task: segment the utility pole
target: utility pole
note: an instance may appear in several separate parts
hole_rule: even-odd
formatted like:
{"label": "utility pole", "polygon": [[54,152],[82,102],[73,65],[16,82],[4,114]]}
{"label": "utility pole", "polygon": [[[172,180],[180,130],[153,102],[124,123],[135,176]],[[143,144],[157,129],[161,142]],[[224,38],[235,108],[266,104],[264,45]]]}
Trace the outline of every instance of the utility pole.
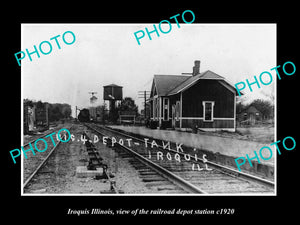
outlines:
{"label": "utility pole", "polygon": [[145,121],[147,116],[146,111],[146,102],[147,100],[150,96],[150,91],[149,91],[143,90],[145,91],[138,91],[138,98],[143,98],[144,100],[144,121]]}

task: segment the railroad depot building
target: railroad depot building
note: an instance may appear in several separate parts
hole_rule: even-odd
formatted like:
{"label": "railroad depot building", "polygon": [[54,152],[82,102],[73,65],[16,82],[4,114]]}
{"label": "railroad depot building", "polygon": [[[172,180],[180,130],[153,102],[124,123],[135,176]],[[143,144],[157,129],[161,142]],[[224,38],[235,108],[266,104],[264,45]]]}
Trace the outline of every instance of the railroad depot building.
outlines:
{"label": "railroad depot building", "polygon": [[154,127],[158,127],[162,129],[167,128],[176,128],[174,129],[190,128],[194,129],[197,127],[202,130],[209,131],[224,130],[235,131],[236,125],[236,97],[237,93],[235,88],[225,80],[225,78],[209,70],[200,73],[200,61],[196,59],[193,69],[193,73],[184,73],[181,75],[154,75],[149,101],[150,107],[150,120]]}

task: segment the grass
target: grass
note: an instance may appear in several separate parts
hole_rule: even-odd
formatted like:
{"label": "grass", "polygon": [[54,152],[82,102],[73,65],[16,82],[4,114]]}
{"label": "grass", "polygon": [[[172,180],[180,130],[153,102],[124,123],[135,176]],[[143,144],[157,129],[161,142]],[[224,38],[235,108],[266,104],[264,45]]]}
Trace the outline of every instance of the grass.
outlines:
{"label": "grass", "polygon": [[202,132],[209,135],[218,136],[236,139],[252,141],[264,143],[269,143],[274,142],[274,138],[275,130],[274,126],[266,125],[262,126],[256,127],[238,127],[235,132],[224,131],[208,132]]}

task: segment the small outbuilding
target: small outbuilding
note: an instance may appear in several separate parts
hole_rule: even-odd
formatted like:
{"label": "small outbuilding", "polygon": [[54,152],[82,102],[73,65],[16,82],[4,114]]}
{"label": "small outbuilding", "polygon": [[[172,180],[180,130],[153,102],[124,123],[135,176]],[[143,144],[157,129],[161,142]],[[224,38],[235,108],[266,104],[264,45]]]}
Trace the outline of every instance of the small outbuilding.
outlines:
{"label": "small outbuilding", "polygon": [[239,113],[238,112],[237,118],[238,116],[238,121],[242,124],[255,125],[253,124],[261,123],[263,119],[263,115],[262,114],[255,106],[251,105],[250,106],[243,110]]}
{"label": "small outbuilding", "polygon": [[209,131],[222,130],[235,131],[236,125],[236,99],[237,93],[235,88],[223,77],[209,70],[200,73],[200,61],[196,59],[193,69],[193,73],[184,73],[181,75],[154,75],[149,102],[150,104],[150,121],[152,127],[181,129],[185,128],[200,129]]}

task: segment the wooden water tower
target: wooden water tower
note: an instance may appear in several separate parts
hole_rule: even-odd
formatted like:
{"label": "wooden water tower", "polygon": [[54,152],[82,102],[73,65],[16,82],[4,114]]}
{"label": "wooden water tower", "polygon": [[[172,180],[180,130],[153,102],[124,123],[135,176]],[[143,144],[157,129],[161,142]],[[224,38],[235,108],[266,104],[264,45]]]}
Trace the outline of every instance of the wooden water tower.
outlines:
{"label": "wooden water tower", "polygon": [[104,95],[103,93],[104,99],[104,101],[109,101],[109,117],[112,122],[116,122],[118,116],[118,112],[115,110],[117,102],[122,100],[123,96],[122,92],[122,88],[124,87],[113,84],[108,85],[104,86],[103,85],[104,91]]}

